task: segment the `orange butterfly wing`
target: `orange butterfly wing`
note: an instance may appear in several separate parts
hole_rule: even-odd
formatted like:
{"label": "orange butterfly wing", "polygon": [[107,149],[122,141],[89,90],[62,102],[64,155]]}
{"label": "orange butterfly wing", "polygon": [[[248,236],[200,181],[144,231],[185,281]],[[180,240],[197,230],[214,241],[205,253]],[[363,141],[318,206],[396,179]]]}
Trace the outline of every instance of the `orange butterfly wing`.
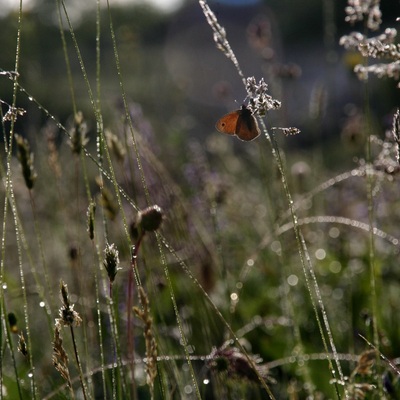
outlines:
{"label": "orange butterfly wing", "polygon": [[215,126],[218,131],[224,133],[232,135],[235,135],[238,121],[241,114],[241,110],[236,110],[225,115],[217,121],[216,126]]}
{"label": "orange butterfly wing", "polygon": [[226,134],[235,135],[240,139],[244,141],[250,141],[254,139],[259,136],[260,132],[256,118],[254,116],[248,108],[244,104],[240,109],[227,114],[217,121],[216,125],[216,129],[221,132]]}

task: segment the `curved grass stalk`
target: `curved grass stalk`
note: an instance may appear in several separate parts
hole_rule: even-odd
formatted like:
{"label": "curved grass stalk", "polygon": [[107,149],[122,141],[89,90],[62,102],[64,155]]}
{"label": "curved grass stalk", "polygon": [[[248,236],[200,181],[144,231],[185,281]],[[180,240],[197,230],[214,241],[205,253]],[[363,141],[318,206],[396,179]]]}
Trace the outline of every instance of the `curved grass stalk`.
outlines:
{"label": "curved grass stalk", "polygon": [[[261,126],[266,138],[270,144],[273,157],[280,172],[282,186],[288,203],[292,220],[299,255],[304,277],[320,333],[326,352],[328,353],[326,334],[333,354],[337,353],[326,312],[320,292],[319,287],[308,252],[307,246],[303,238],[299,227],[297,224],[297,216],[293,207],[293,203],[290,191],[287,183],[286,176],[278,145],[276,141],[273,133],[269,133],[263,120],[260,117]],[[243,81],[243,74],[240,68],[227,39],[225,31],[219,24],[215,15],[211,10],[205,0],[199,0],[199,3],[208,22],[214,33],[214,40],[218,48],[224,53],[226,57],[232,61],[236,68],[239,75]],[[336,394],[340,399],[340,392],[337,383],[335,368],[328,358],[329,368],[335,383]],[[335,358],[336,367],[341,382],[344,382],[344,377],[339,360]],[[318,311],[319,307],[323,320],[322,325]],[[246,81],[244,79],[244,83],[247,91]],[[310,280],[311,279],[313,290],[311,289]]]}

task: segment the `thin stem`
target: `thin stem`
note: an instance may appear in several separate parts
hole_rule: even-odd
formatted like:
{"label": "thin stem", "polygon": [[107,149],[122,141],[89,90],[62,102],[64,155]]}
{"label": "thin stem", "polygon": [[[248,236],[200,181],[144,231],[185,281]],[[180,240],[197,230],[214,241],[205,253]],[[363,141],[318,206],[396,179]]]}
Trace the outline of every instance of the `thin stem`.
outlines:
{"label": "thin stem", "polygon": [[84,399],[88,400],[87,389],[84,380],[83,375],[82,368],[78,352],[75,338],[73,326],[71,325],[70,324],[70,329],[73,345],[75,357],[76,360],[79,373],[79,376],[83,393]]}

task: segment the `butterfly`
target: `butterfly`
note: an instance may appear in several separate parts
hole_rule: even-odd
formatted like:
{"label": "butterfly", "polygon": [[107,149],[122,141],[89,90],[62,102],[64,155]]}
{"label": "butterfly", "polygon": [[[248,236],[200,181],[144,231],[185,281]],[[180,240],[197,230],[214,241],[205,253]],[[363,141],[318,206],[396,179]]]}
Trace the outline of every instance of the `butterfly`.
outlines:
{"label": "butterfly", "polygon": [[252,113],[246,106],[247,105],[242,105],[240,109],[229,113],[225,115],[217,121],[215,126],[218,131],[226,134],[235,135],[240,139],[244,141],[250,141],[256,138],[260,135],[260,130],[257,121],[255,117]]}

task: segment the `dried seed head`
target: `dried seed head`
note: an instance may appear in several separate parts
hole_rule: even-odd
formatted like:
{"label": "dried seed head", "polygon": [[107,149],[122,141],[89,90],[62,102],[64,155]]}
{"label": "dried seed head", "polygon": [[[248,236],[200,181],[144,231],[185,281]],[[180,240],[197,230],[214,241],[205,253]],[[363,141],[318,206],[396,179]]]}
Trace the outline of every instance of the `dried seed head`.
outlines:
{"label": "dried seed head", "polygon": [[368,375],[372,373],[372,368],[377,359],[378,354],[377,354],[376,350],[368,350],[364,352],[363,352],[360,357],[358,361],[358,364],[356,368],[352,373],[356,373],[360,375]]}
{"label": "dried seed head", "polygon": [[252,113],[260,116],[264,116],[269,110],[273,109],[275,110],[281,108],[281,102],[273,98],[267,94],[268,90],[268,86],[262,77],[258,83],[257,83],[254,77],[248,77],[246,81],[246,89],[250,100],[248,106]]}
{"label": "dried seed head", "polygon": [[30,152],[30,147],[29,143],[26,139],[16,133],[14,136],[16,140],[18,154],[18,158],[21,164],[24,178],[26,185],[28,189],[32,189],[35,181],[37,177],[33,164],[33,153]]}
{"label": "dried seed head", "polygon": [[63,303],[64,307],[69,307],[70,305],[69,301],[69,297],[68,288],[66,284],[61,280],[60,283],[60,289]]}
{"label": "dried seed head", "polygon": [[259,382],[259,376],[265,380],[270,380],[267,367],[259,362],[262,360],[257,356],[251,355],[250,359],[237,348],[225,346],[218,348],[214,348],[210,355],[208,357],[207,367],[217,372],[225,374],[227,378],[239,380],[244,379],[254,382]]}
{"label": "dried seed head", "polygon": [[52,362],[56,369],[65,380],[67,383],[68,387],[72,387],[69,371],[68,364],[69,361],[68,356],[63,346],[62,341],[60,334],[61,325],[56,321],[55,329],[54,333],[53,350]]}
{"label": "dried seed head", "polygon": [[114,282],[116,274],[121,268],[119,268],[119,256],[118,251],[115,245],[113,244],[107,244],[107,245],[104,251],[105,257],[103,264],[107,272],[109,278],[111,282]]}
{"label": "dried seed head", "polygon": [[95,217],[96,205],[95,201],[91,201],[88,207],[87,214],[87,229],[90,239],[93,240],[94,238],[94,229]]}
{"label": "dried seed head", "polygon": [[83,147],[87,144],[89,140],[87,137],[87,125],[84,119],[82,111],[78,111],[74,117],[73,126],[69,131],[71,139],[70,145],[72,149],[73,153],[77,154],[81,153]]}
{"label": "dried seed head", "polygon": [[60,318],[56,320],[56,325],[61,326],[79,326],[82,321],[79,315],[74,309],[74,305],[70,303],[68,289],[66,284],[61,280],[60,283],[60,289],[63,305],[59,310],[59,314]]}
{"label": "dried seed head", "polygon": [[149,232],[156,231],[160,226],[162,222],[164,215],[162,209],[158,205],[154,205],[147,208],[139,212],[137,217],[136,226],[143,232]]}
{"label": "dried seed head", "polygon": [[108,148],[111,150],[116,157],[119,162],[123,162],[125,158],[126,154],[126,151],[125,147],[121,141],[119,140],[118,136],[113,133],[109,130],[105,130],[105,135],[107,143]]}

